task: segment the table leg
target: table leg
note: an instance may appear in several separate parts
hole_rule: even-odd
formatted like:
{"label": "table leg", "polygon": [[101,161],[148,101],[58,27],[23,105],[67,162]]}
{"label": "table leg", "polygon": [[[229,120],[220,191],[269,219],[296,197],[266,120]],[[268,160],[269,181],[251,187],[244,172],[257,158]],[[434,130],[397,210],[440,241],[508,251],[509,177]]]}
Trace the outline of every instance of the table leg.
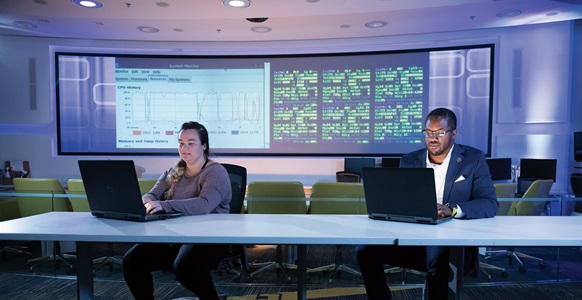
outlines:
{"label": "table leg", "polygon": [[77,298],[80,300],[90,299],[94,299],[93,290],[94,290],[93,283],[93,272],[91,254],[91,243],[87,242],[76,242],[77,268]]}
{"label": "table leg", "polygon": [[297,246],[297,300],[306,300],[306,245],[302,244]]}
{"label": "table leg", "polygon": [[464,253],[464,247],[456,246],[450,247],[449,268],[449,273],[451,279],[448,284],[448,300],[462,300],[463,287]]}

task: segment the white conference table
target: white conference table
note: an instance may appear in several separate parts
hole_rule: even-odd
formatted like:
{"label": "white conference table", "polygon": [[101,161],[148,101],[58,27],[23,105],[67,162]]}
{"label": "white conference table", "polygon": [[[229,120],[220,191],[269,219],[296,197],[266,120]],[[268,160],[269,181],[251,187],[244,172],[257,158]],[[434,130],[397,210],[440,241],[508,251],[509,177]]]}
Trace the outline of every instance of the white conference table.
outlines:
{"label": "white conference table", "polygon": [[77,246],[77,289],[78,299],[93,299],[93,284],[91,250],[91,242],[180,243],[215,243],[238,244],[289,244],[298,245],[298,264],[297,291],[298,299],[306,299],[305,260],[305,246],[311,244],[395,244],[396,238],[389,229],[390,222],[375,222],[362,215],[318,215],[216,214],[196,216],[187,216],[171,219],[142,223],[136,222],[97,218],[88,213],[80,212],[51,212],[49,213],[0,222],[0,240],[46,240],[75,241]]}
{"label": "white conference table", "polygon": [[0,222],[0,240],[50,240],[73,241],[77,242],[78,272],[78,299],[93,299],[93,283],[90,251],[92,242],[147,242],[180,243],[277,244],[298,244],[298,299],[306,299],[305,268],[305,246],[311,244],[396,244],[402,246],[415,246],[438,245],[452,246],[451,263],[452,280],[449,284],[449,299],[462,299],[462,276],[457,276],[456,269],[462,270],[462,246],[582,246],[582,217],[527,216],[501,216],[487,219],[469,220],[454,220],[438,225],[414,224],[371,220],[365,215],[309,215],[221,214],[194,216],[144,223],[95,218],[89,213],[53,212],[40,215]]}
{"label": "white conference table", "polygon": [[466,220],[459,220],[455,219],[435,226],[431,225],[391,222],[390,230],[397,236],[397,246],[451,246],[450,263],[451,280],[449,284],[449,299],[462,299],[463,278],[461,270],[463,270],[463,246],[491,247],[496,246],[536,246],[553,247],[582,246],[582,218],[567,216],[498,216],[493,218]]}

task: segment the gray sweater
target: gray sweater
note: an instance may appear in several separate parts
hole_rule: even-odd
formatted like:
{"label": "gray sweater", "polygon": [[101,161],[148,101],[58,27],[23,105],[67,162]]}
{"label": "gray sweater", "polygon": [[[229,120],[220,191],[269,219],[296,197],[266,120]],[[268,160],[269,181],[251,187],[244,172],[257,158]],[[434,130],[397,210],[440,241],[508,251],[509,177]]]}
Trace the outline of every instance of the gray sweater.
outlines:
{"label": "gray sweater", "polygon": [[[232,195],[230,179],[226,169],[219,163],[209,160],[204,169],[193,177],[189,176],[185,172],[175,185],[172,199],[165,199],[165,201],[160,201],[161,207],[167,212],[181,212],[187,215],[198,215],[212,213],[229,213],[229,205]],[[163,194],[172,185],[165,179],[172,168],[162,174],[151,191],[143,196],[157,200],[163,200]]]}

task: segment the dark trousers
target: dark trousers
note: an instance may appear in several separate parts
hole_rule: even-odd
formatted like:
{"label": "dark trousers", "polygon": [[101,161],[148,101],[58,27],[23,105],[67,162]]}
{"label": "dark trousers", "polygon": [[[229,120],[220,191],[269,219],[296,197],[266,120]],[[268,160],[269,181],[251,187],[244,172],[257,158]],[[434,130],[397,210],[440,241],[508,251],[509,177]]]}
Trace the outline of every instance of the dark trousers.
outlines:
{"label": "dark trousers", "polygon": [[427,272],[427,281],[428,295],[431,300],[448,298],[449,248],[441,246],[399,246],[377,245],[359,245],[356,249],[356,255],[363,278],[368,299],[375,300],[382,300],[391,299],[391,293],[386,281],[386,276],[384,272],[384,263],[391,266]]}
{"label": "dark trousers", "polygon": [[125,281],[134,297],[139,300],[144,299],[154,299],[154,286],[151,272],[157,270],[172,271],[179,282],[186,288],[193,292],[202,300],[215,300],[219,299],[210,271],[219,263],[221,259],[228,256],[229,250],[229,245],[196,244],[149,244],[136,244],[125,254],[122,265]]}

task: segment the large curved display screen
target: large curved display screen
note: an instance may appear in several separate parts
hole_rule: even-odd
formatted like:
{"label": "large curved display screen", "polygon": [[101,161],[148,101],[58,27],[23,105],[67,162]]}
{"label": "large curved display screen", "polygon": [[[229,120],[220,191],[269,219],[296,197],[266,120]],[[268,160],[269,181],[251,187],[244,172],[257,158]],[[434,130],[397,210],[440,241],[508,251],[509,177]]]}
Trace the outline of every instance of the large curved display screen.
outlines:
{"label": "large curved display screen", "polygon": [[218,155],[284,155],[375,156],[398,155],[423,147],[422,131],[426,114],[435,107],[448,107],[457,114],[459,121],[457,142],[471,145],[489,153],[492,93],[493,45],[473,45],[454,49],[450,48],[380,52],[304,55],[251,56],[170,56],[98,54],[57,52],[55,56],[57,96],[58,151],[59,155],[176,155],[177,133],[182,123],[193,120],[204,124],[209,130],[212,153]]}

